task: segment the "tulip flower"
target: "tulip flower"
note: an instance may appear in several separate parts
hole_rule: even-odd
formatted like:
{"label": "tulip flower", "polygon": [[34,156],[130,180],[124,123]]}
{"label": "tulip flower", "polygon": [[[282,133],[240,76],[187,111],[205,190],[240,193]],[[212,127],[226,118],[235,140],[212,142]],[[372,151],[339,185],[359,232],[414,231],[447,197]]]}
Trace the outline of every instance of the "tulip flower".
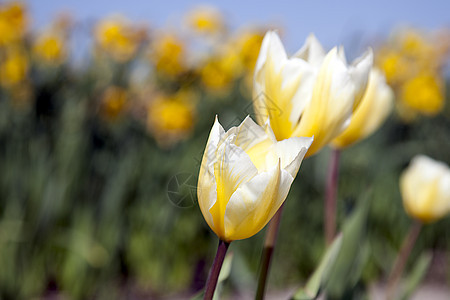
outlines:
{"label": "tulip flower", "polygon": [[271,128],[268,124],[263,128],[257,125],[249,116],[237,127],[232,127],[226,133],[216,117],[215,121],[205,148],[198,181],[198,200],[201,211],[207,223],[220,239],[217,253],[207,280],[204,299],[212,299],[222,264],[230,242],[236,240],[248,238],[259,232],[275,214],[284,202],[302,161],[314,138],[294,137],[278,142]]}
{"label": "tulip flower", "polygon": [[414,157],[410,165],[403,173],[400,178],[400,188],[404,207],[409,216],[415,219],[406,235],[388,278],[387,283],[386,300],[397,299],[396,290],[398,286],[406,264],[424,223],[430,223],[439,219],[450,213],[450,169],[446,164],[434,160],[424,155],[419,155]]}
{"label": "tulip flower", "polygon": [[333,147],[340,149],[347,147],[367,137],[380,127],[383,122],[392,110],[394,97],[393,91],[386,83],[385,77],[383,75],[379,70],[375,68],[370,72],[368,86],[360,105],[358,106],[351,119],[350,125],[336,138],[332,142]]}
{"label": "tulip flower", "polygon": [[203,216],[210,227],[221,240],[228,242],[248,238],[259,232],[269,221],[283,203],[286,198],[292,183],[298,171],[303,158],[314,138],[296,137],[277,142],[270,126],[260,127],[248,116],[238,127],[234,127],[225,132],[216,117],[207,143],[201,165],[198,183],[198,200]]}
{"label": "tulip flower", "polygon": [[324,218],[325,224],[325,233],[326,241],[329,245],[334,238],[336,229],[336,207],[337,185],[339,174],[338,170],[340,154],[340,150],[353,144],[365,138],[374,132],[382,123],[386,118],[392,109],[393,103],[393,92],[387,84],[384,76],[379,70],[374,68],[370,71],[368,85],[360,104],[352,115],[349,126],[336,138],[331,143],[334,148],[331,154],[326,186],[325,209],[325,214]]}
{"label": "tulip flower", "polygon": [[314,136],[314,141],[308,152],[308,156],[314,154],[340,134],[349,124],[353,112],[359,104],[365,91],[373,59],[371,50],[355,61],[352,65],[348,65],[342,48],[334,48],[326,54],[318,41],[311,35],[307,40],[305,45],[295,56],[288,58],[284,48],[277,34],[270,30],[264,38],[256,65],[254,79],[254,107],[258,124],[265,124],[268,119],[278,141],[294,136]]}
{"label": "tulip flower", "polygon": [[[365,54],[349,66],[346,61],[343,48],[334,48],[327,53],[313,34],[308,37],[305,44],[294,56],[289,58],[277,34],[270,30],[264,37],[257,62],[255,68],[253,94],[253,105],[257,120],[260,125],[269,122],[278,141],[298,136],[314,136],[314,141],[308,151],[307,156],[315,154],[340,134],[349,124],[353,111],[358,107],[366,88],[369,74],[373,61],[372,51],[368,50]],[[268,231],[262,261],[270,262],[272,250],[275,244],[275,239],[281,212],[274,219]],[[264,294],[266,276],[269,263],[261,267],[261,271],[256,299],[262,299]]]}
{"label": "tulip flower", "polygon": [[400,179],[400,185],[403,202],[406,212],[412,217],[424,223],[429,223],[437,220],[450,213],[450,169],[446,164],[431,159],[431,158],[422,155],[418,155],[413,159],[409,167],[405,170]]}

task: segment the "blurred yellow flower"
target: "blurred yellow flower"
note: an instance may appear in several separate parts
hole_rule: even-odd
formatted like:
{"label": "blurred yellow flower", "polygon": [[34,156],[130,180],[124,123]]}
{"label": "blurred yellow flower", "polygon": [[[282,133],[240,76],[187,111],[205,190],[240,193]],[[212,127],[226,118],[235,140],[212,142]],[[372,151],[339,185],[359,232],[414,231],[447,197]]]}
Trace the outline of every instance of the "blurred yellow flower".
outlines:
{"label": "blurred yellow flower", "polygon": [[126,90],[120,87],[114,86],[109,86],[105,91],[102,96],[101,101],[101,112],[103,116],[110,120],[116,119],[124,109],[127,102],[128,95]]}
{"label": "blurred yellow flower", "polygon": [[7,45],[21,40],[27,28],[28,22],[28,16],[25,10],[25,5],[21,2],[17,1],[13,1],[8,3],[0,5],[0,46]]}
{"label": "blurred yellow flower", "polygon": [[399,52],[386,50],[380,51],[380,56],[378,60],[379,62],[378,64],[385,74],[388,83],[393,84],[397,84],[403,80],[409,75],[411,67],[408,62],[406,58],[402,56]]}
{"label": "blurred yellow flower", "polygon": [[397,41],[400,45],[399,46],[400,50],[403,54],[407,56],[420,58],[428,56],[433,53],[433,49],[429,41],[427,41],[424,35],[414,30],[410,29],[401,34],[401,38]]}
{"label": "blurred yellow flower", "polygon": [[65,60],[67,55],[66,42],[64,38],[61,34],[54,32],[49,31],[49,32],[44,33],[37,38],[33,46],[33,52],[39,60],[42,60],[46,63],[55,64],[59,64]]}
{"label": "blurred yellow flower", "polygon": [[175,143],[188,137],[195,125],[195,114],[194,95],[188,91],[179,91],[178,93],[171,95],[162,95],[158,96],[149,104],[147,118],[147,122],[149,129],[155,137],[158,143],[163,146],[170,146]]}
{"label": "blurred yellow flower", "polygon": [[332,141],[332,145],[336,148],[345,148],[367,137],[379,128],[391,111],[393,106],[394,96],[392,89],[388,86],[382,73],[377,69],[372,69],[369,76],[368,86],[360,105],[358,106],[351,119],[350,125],[336,138]]}
{"label": "blurred yellow flower", "polygon": [[119,16],[115,16],[106,19],[97,24],[95,31],[95,35],[97,43],[102,50],[109,54],[115,59],[122,62],[130,59],[136,53],[140,40],[139,32],[129,24],[127,20]]}
{"label": "blurred yellow flower", "polygon": [[237,47],[239,50],[239,56],[243,66],[249,72],[253,72],[258,56],[264,36],[264,32],[254,31],[246,31],[241,34],[238,38],[237,43]]}
{"label": "blurred yellow flower", "polygon": [[397,101],[396,106],[398,114],[404,121],[411,121],[419,114],[432,116],[438,113],[443,109],[445,98],[442,69],[448,56],[448,39],[445,38],[445,32],[440,35],[433,36],[410,28],[409,29],[397,31],[385,45],[381,48],[377,61],[379,67],[385,72],[388,83],[392,84],[396,94]]}
{"label": "blurred yellow flower", "polygon": [[238,127],[234,127],[225,132],[216,118],[206,145],[200,169],[197,192],[200,209],[207,223],[220,239],[227,242],[248,238],[256,234],[267,224],[283,203],[296,176],[304,156],[312,142],[312,138],[305,138],[295,137],[279,142],[275,138],[269,125],[264,128],[257,125],[251,118],[247,117]]}
{"label": "blurred yellow flower", "polygon": [[400,99],[404,105],[413,110],[429,116],[435,115],[443,109],[445,98],[443,89],[443,85],[435,74],[423,73],[410,79],[405,82],[401,89]]}
{"label": "blurred yellow flower", "polygon": [[186,68],[185,63],[186,49],[184,42],[180,39],[174,34],[163,34],[155,39],[150,46],[150,59],[155,65],[156,70],[161,74],[171,76],[175,76],[179,75],[184,72]]}
{"label": "blurred yellow flower", "polygon": [[450,169],[446,164],[431,159],[431,158],[421,155],[414,157],[409,167],[402,174],[400,180],[400,188],[403,200],[404,207],[408,215],[425,223],[429,223],[439,219],[450,213]]}
{"label": "blurred yellow flower", "polygon": [[3,60],[0,64],[0,79],[1,85],[5,87],[9,87],[17,84],[21,82],[26,78],[29,66],[29,62],[27,57],[24,52],[20,49],[15,48],[11,48],[6,51],[5,56]]}
{"label": "blurred yellow flower", "polygon": [[362,98],[365,91],[370,70],[372,66],[372,54],[370,50],[350,66],[346,63],[343,50],[334,48],[326,56],[322,47],[315,37],[311,35],[307,40],[305,45],[293,58],[288,58],[278,35],[274,31],[269,31],[264,38],[255,70],[253,96],[253,105],[259,125],[260,124],[270,123],[277,140],[283,140],[293,136],[314,136],[314,141],[307,154],[309,156],[315,153],[334,139],[348,126],[353,112],[357,107]]}
{"label": "blurred yellow flower", "polygon": [[203,7],[198,7],[189,12],[187,16],[187,20],[188,26],[192,28],[196,32],[200,34],[211,35],[215,35],[223,31],[225,27],[222,15],[216,8],[208,6],[201,6]]}
{"label": "blurred yellow flower", "polygon": [[200,68],[200,74],[203,85],[210,90],[214,92],[224,92],[229,90],[234,80],[238,78],[242,73],[243,69],[240,60],[239,53],[230,44],[222,47],[212,56],[207,59],[205,64]]}

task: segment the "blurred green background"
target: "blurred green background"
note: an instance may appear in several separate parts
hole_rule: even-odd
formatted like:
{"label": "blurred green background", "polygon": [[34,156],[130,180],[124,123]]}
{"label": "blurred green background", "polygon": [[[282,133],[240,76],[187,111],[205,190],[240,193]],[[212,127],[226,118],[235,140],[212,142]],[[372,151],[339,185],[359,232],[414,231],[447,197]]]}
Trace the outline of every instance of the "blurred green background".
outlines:
{"label": "blurred green background", "polygon": [[[124,299],[188,297],[202,288],[214,255],[217,239],[204,221],[196,201],[196,186],[200,160],[216,114],[226,129],[253,114],[251,98],[252,72],[266,27],[254,26],[232,29],[226,25],[220,11],[209,8],[198,8],[187,13],[184,31],[171,28],[148,28],[119,16],[102,19],[92,25],[89,56],[81,63],[73,64],[70,40],[78,25],[67,13],[56,17],[41,31],[31,30],[32,23],[23,2],[7,2],[0,6],[0,299],[27,299],[59,295],[71,299]],[[386,72],[387,79],[396,92],[396,110],[378,132],[366,140],[342,152],[339,183],[338,221],[342,223],[369,188],[373,192],[366,235],[362,244],[364,265],[358,284],[362,289],[385,279],[411,222],[403,210],[398,184],[399,175],[413,156],[420,153],[450,163],[450,111],[444,91],[448,81],[444,74],[450,43],[448,30],[427,31],[406,28],[393,31],[389,37],[373,42],[377,65]],[[288,196],[269,285],[270,289],[289,289],[297,286],[311,274],[323,254],[325,244],[323,236],[323,206],[325,182],[330,150],[326,149],[305,160]],[[446,218],[425,228],[413,252],[412,264],[424,249],[431,249],[434,257],[427,279],[446,286],[450,281],[450,219]],[[228,293],[237,295],[253,291],[265,231],[249,239],[233,243],[234,260],[230,278],[225,285]],[[354,53],[364,49],[348,49]]]}

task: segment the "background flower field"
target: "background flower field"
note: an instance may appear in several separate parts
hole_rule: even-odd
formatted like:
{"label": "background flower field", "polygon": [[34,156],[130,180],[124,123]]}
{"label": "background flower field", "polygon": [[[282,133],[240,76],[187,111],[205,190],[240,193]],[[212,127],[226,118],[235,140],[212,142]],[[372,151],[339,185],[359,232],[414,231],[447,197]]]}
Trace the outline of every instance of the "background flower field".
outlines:
{"label": "background flower field", "polygon": [[[189,297],[203,288],[216,244],[216,239],[201,215],[196,196],[197,175],[208,135],[216,114],[225,128],[239,124],[247,115],[254,116],[251,93],[254,67],[267,26],[254,24],[233,29],[219,10],[202,6],[185,13],[182,28],[153,28],[118,15],[99,20],[88,27],[89,52],[84,56],[73,52],[71,37],[83,25],[69,15],[62,13],[41,30],[36,30],[25,5],[20,2],[6,2],[0,6],[0,299],[27,299],[59,295],[71,299],[124,299]],[[383,70],[396,95],[395,111],[373,136],[342,152],[338,194],[338,223],[342,224],[367,193],[371,193],[367,225],[357,258],[363,267],[346,278],[354,296],[364,295],[372,284],[384,282],[411,221],[404,211],[399,190],[399,176],[414,155],[422,153],[448,164],[450,160],[450,109],[447,96],[450,35],[448,28],[431,31],[401,27],[371,42],[377,66]],[[269,287],[274,290],[292,289],[307,279],[316,267],[325,249],[323,230],[323,203],[330,150],[326,149],[304,161],[287,199]],[[424,228],[407,267],[412,269],[422,253],[427,251],[434,256],[424,281],[446,286],[450,285],[450,217]],[[247,240],[234,243],[231,273],[224,286],[226,295],[239,295],[254,291],[263,240],[263,232]],[[350,51],[362,54],[363,48]]]}

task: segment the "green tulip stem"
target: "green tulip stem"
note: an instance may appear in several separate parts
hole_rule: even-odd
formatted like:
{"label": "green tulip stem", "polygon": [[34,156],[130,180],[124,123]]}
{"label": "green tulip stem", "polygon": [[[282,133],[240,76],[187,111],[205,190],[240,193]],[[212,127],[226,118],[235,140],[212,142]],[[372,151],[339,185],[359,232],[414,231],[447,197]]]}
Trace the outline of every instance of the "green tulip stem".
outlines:
{"label": "green tulip stem", "polygon": [[283,205],[282,205],[272,219],[269,224],[266,233],[264,247],[261,259],[257,291],[256,294],[255,299],[260,300],[264,299],[265,289],[270,267],[272,255],[274,251],[275,246],[277,239],[281,218],[282,215]]}
{"label": "green tulip stem", "polygon": [[387,285],[386,299],[393,299],[395,294],[396,288],[399,282],[402,275],[408,259],[419,235],[423,224],[418,221],[414,221],[414,223],[410,227],[409,231],[406,236],[404,240],[401,248],[396,259],[390,274],[388,278]]}
{"label": "green tulip stem", "polygon": [[336,219],[337,197],[337,191],[339,172],[339,168],[340,150],[336,149],[333,149],[331,155],[327,176],[326,189],[325,205],[324,214],[325,240],[327,245],[331,244],[335,237],[336,231]]}
{"label": "green tulip stem", "polygon": [[230,243],[220,240],[219,239],[219,243],[216,255],[207,280],[205,288],[206,288],[204,296],[204,300],[210,300],[213,298],[216,287],[218,280],[221,268]]}

